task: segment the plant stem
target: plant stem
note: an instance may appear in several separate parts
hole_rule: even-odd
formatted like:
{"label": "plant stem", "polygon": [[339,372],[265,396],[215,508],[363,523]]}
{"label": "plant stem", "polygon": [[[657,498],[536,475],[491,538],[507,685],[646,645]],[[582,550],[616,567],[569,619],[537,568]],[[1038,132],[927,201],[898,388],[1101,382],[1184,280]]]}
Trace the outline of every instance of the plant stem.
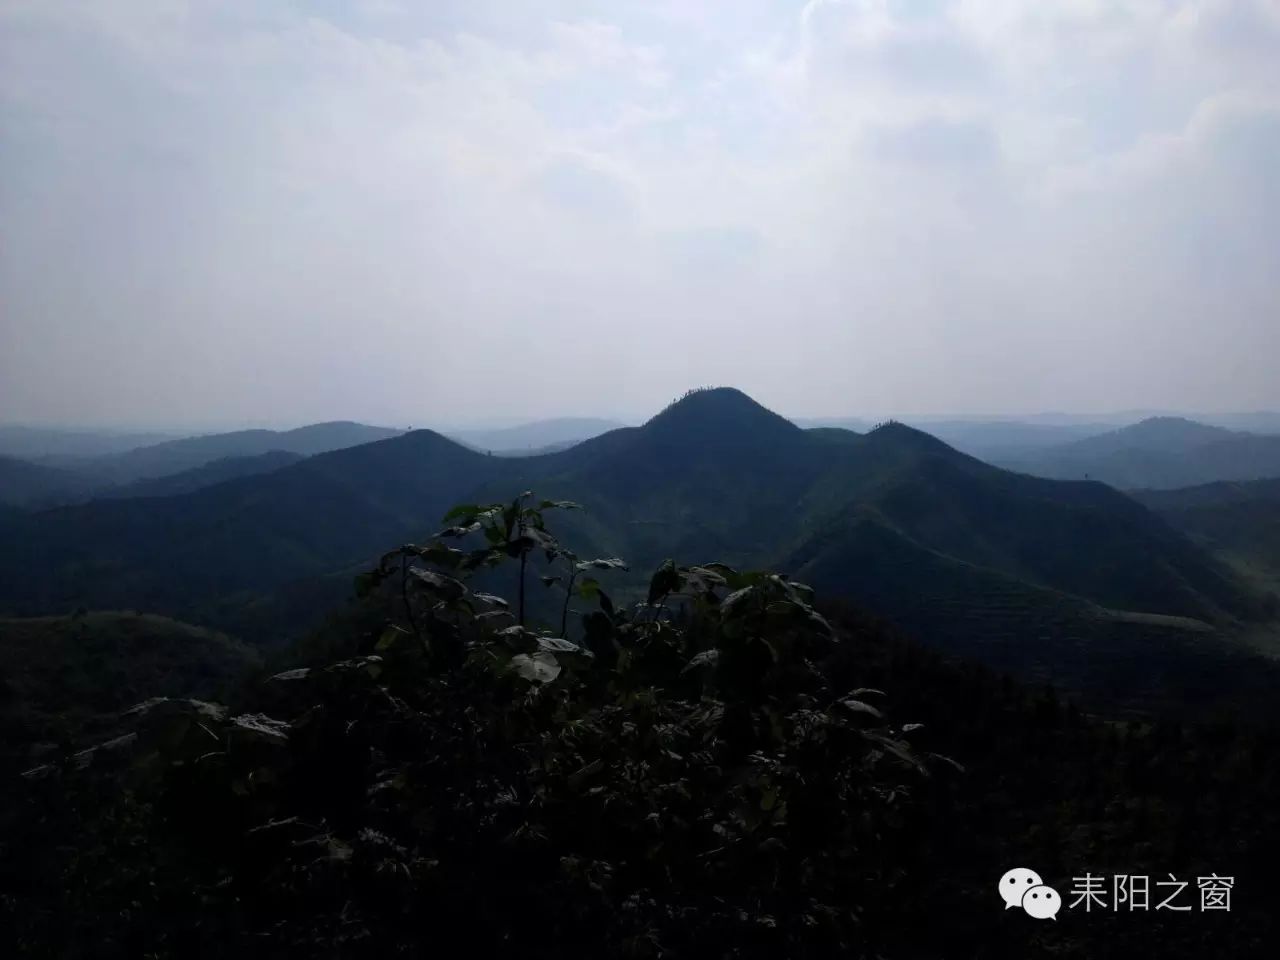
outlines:
{"label": "plant stem", "polygon": [[575,565],[571,572],[567,585],[565,598],[562,610],[562,618],[559,636],[563,638],[567,639],[567,618],[569,605],[571,600],[573,587],[578,573]]}
{"label": "plant stem", "polygon": [[520,555],[520,566],[518,596],[518,603],[519,623],[522,627],[525,622],[525,574],[527,559],[527,551],[522,551]]}
{"label": "plant stem", "polygon": [[428,645],[422,636],[413,612],[407,589],[407,556],[401,553],[401,593],[407,619],[414,634],[422,647],[424,656],[429,655]]}

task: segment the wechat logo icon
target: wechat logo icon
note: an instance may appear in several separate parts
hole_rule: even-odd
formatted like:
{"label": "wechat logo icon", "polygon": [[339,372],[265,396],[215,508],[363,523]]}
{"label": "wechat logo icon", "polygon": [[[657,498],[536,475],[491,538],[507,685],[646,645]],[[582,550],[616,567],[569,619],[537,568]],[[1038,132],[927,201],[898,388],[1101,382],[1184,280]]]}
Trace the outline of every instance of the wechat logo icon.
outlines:
{"label": "wechat logo icon", "polygon": [[1042,878],[1034,871],[1028,868],[1015,868],[1006,872],[1001,878],[999,884],[999,892],[1006,905],[1005,909],[1020,907],[1030,916],[1037,919],[1052,919],[1056,921],[1056,917],[1061,907],[1061,897],[1055,889],[1044,884]]}

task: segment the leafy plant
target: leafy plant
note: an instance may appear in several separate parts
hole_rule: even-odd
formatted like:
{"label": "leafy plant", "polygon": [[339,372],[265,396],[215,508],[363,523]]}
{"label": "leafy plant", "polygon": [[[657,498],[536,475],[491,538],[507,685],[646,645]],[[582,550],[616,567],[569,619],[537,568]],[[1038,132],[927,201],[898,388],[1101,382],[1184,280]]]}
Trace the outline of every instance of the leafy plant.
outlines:
{"label": "leafy plant", "polygon": [[[358,583],[366,603],[383,604],[389,617],[360,655],[323,666],[278,672],[237,711],[196,701],[153,700],[134,711],[130,737],[83,756],[73,765],[118,778],[123,797],[145,786],[158,828],[177,852],[164,891],[184,890],[239,948],[274,955],[324,950],[379,957],[457,938],[482,954],[521,944],[532,955],[694,955],[706,951],[793,956],[813,948],[869,950],[876,936],[871,905],[897,882],[889,853],[892,837],[927,765],[908,743],[908,731],[887,721],[878,691],[834,689],[823,667],[841,643],[804,586],[778,574],[664,562],[641,603],[617,606],[590,573],[626,567],[618,557],[582,561],[549,533],[543,513],[575,505],[523,495],[509,504],[455,507],[437,539],[391,551]],[[559,637],[525,625],[523,597],[528,556],[536,550],[562,569],[547,584],[565,591]],[[510,561],[518,563],[516,614],[496,595],[471,589],[472,573]],[[582,616],[581,641],[567,639],[570,597],[595,604]],[[54,763],[27,774],[37,785],[77,774]]]}

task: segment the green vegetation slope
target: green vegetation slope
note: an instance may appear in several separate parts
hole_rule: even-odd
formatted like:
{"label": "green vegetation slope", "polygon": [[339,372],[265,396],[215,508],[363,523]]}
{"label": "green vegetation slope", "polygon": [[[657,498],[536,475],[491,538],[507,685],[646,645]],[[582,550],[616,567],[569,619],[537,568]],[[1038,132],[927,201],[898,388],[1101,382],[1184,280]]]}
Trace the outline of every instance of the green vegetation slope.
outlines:
{"label": "green vegetation slope", "polygon": [[[673,555],[715,556],[732,563],[802,570],[831,594],[860,600],[881,614],[918,626],[925,640],[960,648],[985,635],[994,649],[1023,643],[1027,658],[1050,664],[1062,660],[1059,645],[1102,650],[1119,634],[1141,630],[1178,639],[1228,632],[1265,612],[1265,601],[1223,564],[1138,503],[1101,483],[1059,482],[1010,473],[976,460],[917,430],[892,423],[864,435],[834,429],[802,430],[732,388],[694,392],[639,427],[615,430],[554,454],[514,459],[484,456],[426,430],[318,456],[263,476],[241,478],[184,496],[57,509],[25,519],[0,552],[0,606],[27,615],[87,606],[135,606],[205,622],[277,648],[344,598],[352,571],[388,542],[416,541],[432,530],[449,503],[494,501],[526,487],[553,492],[587,507],[565,519],[567,535],[597,556],[626,556],[642,569]],[[951,598],[922,620],[917,599],[933,592]]]}

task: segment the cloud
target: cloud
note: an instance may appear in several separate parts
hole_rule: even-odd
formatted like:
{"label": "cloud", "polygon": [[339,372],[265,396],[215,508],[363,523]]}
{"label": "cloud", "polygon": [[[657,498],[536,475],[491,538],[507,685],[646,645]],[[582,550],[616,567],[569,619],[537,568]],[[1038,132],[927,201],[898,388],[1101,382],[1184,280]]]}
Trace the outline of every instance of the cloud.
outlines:
{"label": "cloud", "polygon": [[[51,1],[0,6],[0,214],[7,228],[0,264],[0,406],[14,418],[148,422],[346,416],[420,423],[510,412],[642,414],[692,383],[731,381],[792,413],[1277,405],[1276,381],[1260,359],[1275,348],[1280,269],[1276,257],[1280,19],[1274,2],[813,0],[809,3],[457,2],[227,5],[175,0],[102,4]],[[490,388],[533,364],[541,371],[536,396]]]}

